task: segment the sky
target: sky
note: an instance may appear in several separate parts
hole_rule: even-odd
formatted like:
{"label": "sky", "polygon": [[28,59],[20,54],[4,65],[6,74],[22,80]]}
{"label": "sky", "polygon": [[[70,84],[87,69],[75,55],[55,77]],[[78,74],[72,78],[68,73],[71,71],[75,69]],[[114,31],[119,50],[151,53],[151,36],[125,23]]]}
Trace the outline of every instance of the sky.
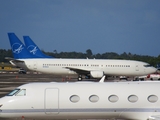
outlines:
{"label": "sky", "polygon": [[93,54],[110,52],[114,52],[120,54],[125,53],[123,52],[141,55],[146,55],[158,57],[160,54],[160,0],[1,0],[0,7],[0,49],[11,49],[9,41],[7,34],[9,32],[14,32],[22,42],[24,36],[28,35],[39,47],[41,49],[47,52],[52,52],[55,50],[58,52],[79,52],[86,53],[86,49],[91,49]]}

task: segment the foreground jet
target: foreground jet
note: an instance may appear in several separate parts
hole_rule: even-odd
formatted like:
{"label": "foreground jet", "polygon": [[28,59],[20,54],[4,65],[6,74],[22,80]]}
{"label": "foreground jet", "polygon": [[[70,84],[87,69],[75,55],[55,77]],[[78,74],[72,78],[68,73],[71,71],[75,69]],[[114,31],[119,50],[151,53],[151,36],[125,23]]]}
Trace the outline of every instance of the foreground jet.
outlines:
{"label": "foreground jet", "polygon": [[117,119],[130,120],[128,119],[135,120],[160,120],[160,94],[159,90],[160,86],[160,82],[151,81],[129,82],[103,82],[103,80],[99,80],[102,82],[82,82],[62,83],[58,82],[58,83],[54,82],[48,83],[31,83],[23,85],[18,87],[14,90],[4,97],[0,99],[0,118],[23,119],[45,120],[45,119],[49,120],[58,119]]}

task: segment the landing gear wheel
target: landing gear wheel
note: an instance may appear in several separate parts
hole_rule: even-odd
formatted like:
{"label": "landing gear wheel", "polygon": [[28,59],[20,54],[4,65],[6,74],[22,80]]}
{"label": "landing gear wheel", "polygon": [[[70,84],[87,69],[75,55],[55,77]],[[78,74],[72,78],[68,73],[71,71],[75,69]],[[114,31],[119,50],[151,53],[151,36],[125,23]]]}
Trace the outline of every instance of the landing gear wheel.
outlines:
{"label": "landing gear wheel", "polygon": [[78,77],[78,81],[82,81],[82,75],[79,75]]}

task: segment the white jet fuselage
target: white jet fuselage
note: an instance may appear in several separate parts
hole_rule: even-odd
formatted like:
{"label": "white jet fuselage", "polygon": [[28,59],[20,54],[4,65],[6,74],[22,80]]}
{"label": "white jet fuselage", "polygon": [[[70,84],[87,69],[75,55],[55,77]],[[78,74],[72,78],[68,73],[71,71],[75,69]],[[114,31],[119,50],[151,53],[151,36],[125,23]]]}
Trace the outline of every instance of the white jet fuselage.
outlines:
{"label": "white jet fuselage", "polygon": [[[18,59],[25,62],[23,63],[15,63],[19,66],[26,68],[33,71],[37,71],[45,73],[58,74],[82,74],[86,75],[91,73],[91,71],[94,72],[95,76],[98,75],[100,79],[103,75],[116,75],[137,76],[146,75],[152,73],[153,73],[157,70],[155,68],[144,62],[128,60],[107,60],[89,59]],[[100,75],[98,74],[103,73]]]}
{"label": "white jet fuselage", "polygon": [[6,96],[0,99],[0,117],[9,118],[20,118],[24,117],[24,118],[47,119],[87,119],[91,118],[98,119],[116,118],[121,119],[133,119],[146,120],[150,118],[158,117],[160,114],[160,99],[159,101],[160,95],[159,91],[160,86],[160,82],[117,82],[109,83],[111,82],[103,83],[82,82],[78,83],[76,82],[74,83],[34,83],[23,85],[18,88],[19,92],[18,92],[12,96]]}

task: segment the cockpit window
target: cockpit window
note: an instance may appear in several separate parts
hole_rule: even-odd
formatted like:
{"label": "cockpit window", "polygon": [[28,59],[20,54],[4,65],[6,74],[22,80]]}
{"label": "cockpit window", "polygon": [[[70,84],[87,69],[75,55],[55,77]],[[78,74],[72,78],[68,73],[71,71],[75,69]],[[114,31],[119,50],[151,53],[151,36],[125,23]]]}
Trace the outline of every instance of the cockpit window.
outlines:
{"label": "cockpit window", "polygon": [[26,94],[26,89],[16,89],[12,91],[8,94],[5,96],[15,96],[13,95],[18,96],[25,96]]}
{"label": "cockpit window", "polygon": [[26,94],[26,89],[24,89],[20,90],[17,94],[16,92],[16,96],[25,96]]}
{"label": "cockpit window", "polygon": [[152,67],[152,65],[146,64],[148,65],[144,65],[144,67]]}
{"label": "cockpit window", "polygon": [[12,96],[16,94],[20,89],[15,89],[8,94],[5,96]]}

